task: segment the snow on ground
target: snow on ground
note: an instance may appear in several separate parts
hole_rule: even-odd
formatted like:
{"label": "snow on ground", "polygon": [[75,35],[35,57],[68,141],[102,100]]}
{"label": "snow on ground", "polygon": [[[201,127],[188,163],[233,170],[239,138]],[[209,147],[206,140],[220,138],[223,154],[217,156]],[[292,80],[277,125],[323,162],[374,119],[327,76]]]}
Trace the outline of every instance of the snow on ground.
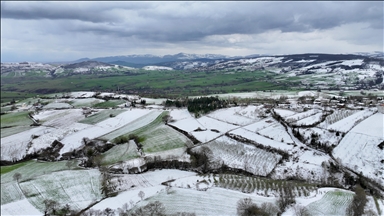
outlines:
{"label": "snow on ground", "polygon": [[190,132],[196,139],[203,143],[210,141],[222,135],[223,134],[219,133],[209,130],[204,130],[206,131],[195,131]]}
{"label": "snow on ground", "polygon": [[33,117],[36,119],[39,119],[41,123],[43,121],[42,125],[50,127],[60,128],[65,127],[69,127],[73,125],[75,123],[85,118],[85,117],[82,112],[82,109],[69,109],[65,110],[59,110],[43,111]]}
{"label": "snow on ground", "polygon": [[205,191],[192,190],[172,187],[169,193],[162,191],[155,196],[149,198],[139,203],[139,206],[145,205],[150,202],[159,201],[164,204],[166,210],[165,214],[168,215],[174,214],[178,212],[189,212],[194,213],[197,215],[236,215],[236,205],[239,200],[245,198],[251,198],[253,202],[259,205],[265,202],[275,203],[275,197],[264,197],[253,194],[249,194],[231,190],[213,187]]}
{"label": "snow on ground", "polygon": [[173,120],[177,121],[188,118],[193,118],[192,116],[187,109],[171,109],[170,112],[170,116],[171,116]]}
{"label": "snow on ground", "polygon": [[250,131],[255,132],[256,132],[263,129],[268,127],[277,123],[277,121],[271,117],[260,120],[260,121],[257,122],[244,127],[243,128]]}
{"label": "snow on ground", "polygon": [[92,169],[88,170],[69,170],[51,173],[29,181],[24,181],[19,183],[22,190],[28,199],[29,202],[41,211],[45,209],[44,200],[51,199],[56,201],[61,204],[69,204],[72,209],[78,210],[83,209],[95,201],[102,198],[100,180],[100,172],[96,169]]}
{"label": "snow on ground", "polygon": [[308,117],[302,119],[296,122],[295,121],[295,125],[301,126],[310,125],[314,124],[320,121],[323,114],[322,112],[318,113],[317,113]]}
{"label": "snow on ground", "polygon": [[274,109],[274,110],[276,113],[277,114],[284,118],[289,117],[287,116],[291,116],[297,114],[296,112],[290,110],[282,109]]}
{"label": "snow on ground", "polygon": [[320,112],[320,110],[314,109],[310,109],[310,110],[303,112],[299,113],[286,117],[286,121],[288,122],[292,122],[300,120],[316,114]]}
{"label": "snow on ground", "polygon": [[173,69],[169,67],[159,66],[146,66],[142,68],[145,70],[173,70]]}
{"label": "snow on ground", "polygon": [[322,144],[326,144],[328,146],[333,146],[331,145],[337,146],[342,137],[341,135],[337,136],[336,137],[336,132],[330,132],[327,130],[315,127],[311,127],[313,128],[299,128],[299,131],[302,136],[306,137],[304,138],[310,140],[307,142],[311,142],[310,141],[312,134],[316,134],[318,135],[318,139]]}
{"label": "snow on ground", "polygon": [[90,125],[78,123],[74,123],[74,124],[68,127],[55,129],[57,128],[48,128],[43,132],[45,133],[36,138],[31,141],[32,143],[28,151],[28,155],[29,154],[39,151],[38,150],[46,148],[51,146],[51,145],[55,140],[60,141],[65,137],[78,131],[91,127]]}
{"label": "snow on ground", "polygon": [[294,141],[293,141],[290,136],[285,129],[283,125],[282,125],[278,122],[276,122],[276,123],[270,126],[265,128],[258,131],[256,132],[259,133],[261,135],[268,137],[271,139],[279,141],[286,143],[292,143],[293,145]]}
{"label": "snow on ground", "polygon": [[70,97],[75,98],[88,98],[92,97],[97,93],[93,92],[71,92],[70,95]]}
{"label": "snow on ground", "polygon": [[307,150],[299,150],[294,154],[294,159],[277,165],[272,174],[271,178],[276,179],[285,179],[293,177],[294,178],[304,179],[313,182],[317,182],[322,181],[328,177],[328,171],[321,166],[323,162],[333,161],[330,157],[324,153],[314,150]]}
{"label": "snow on ground", "polygon": [[[312,192],[309,197],[296,197],[296,203],[294,206],[298,205],[306,207],[311,215],[346,215],[345,211],[354,194],[353,192],[341,189],[335,188],[319,188],[316,192]],[[294,207],[290,207],[281,215],[284,216],[296,215]]]}
{"label": "snow on ground", "polygon": [[384,182],[384,174],[382,173],[383,165],[381,162],[384,158],[384,153],[383,149],[380,149],[378,145],[384,141],[383,132],[383,114],[377,113],[362,122],[345,135],[338,146],[333,151],[334,157],[340,159],[342,163],[351,169],[357,172],[362,172],[366,176],[370,178],[375,179],[380,182]]}
{"label": "snow on ground", "polygon": [[[225,109],[220,109],[213,112],[207,115],[209,117],[222,121],[236,125],[246,125],[251,123],[255,121],[255,117],[257,119],[258,114],[256,110],[252,110],[252,108],[245,110],[241,109],[241,107],[235,107],[231,108]],[[248,115],[253,117],[254,118],[245,117],[245,115]]]}
{"label": "snow on ground", "polygon": [[[267,174],[271,172],[281,158],[280,155],[268,152],[262,149],[257,148],[252,145],[239,142],[227,137],[221,137],[204,145],[210,149],[211,149],[212,153],[210,160],[211,163],[219,166],[223,163],[229,167],[234,168],[243,169],[256,175],[266,176]],[[193,150],[199,151],[202,146],[197,147]]]}
{"label": "snow on ground", "polygon": [[384,138],[384,114],[380,113],[377,113],[369,117],[354,127],[351,131],[351,132],[360,133],[370,136],[379,137]]}
{"label": "snow on ground", "polygon": [[13,159],[20,160],[26,155],[29,142],[32,140],[32,135],[36,135],[39,136],[44,134],[44,132],[49,128],[42,126],[38,127],[36,127],[26,131],[9,136],[2,138],[1,139],[1,160],[3,160],[12,161]]}
{"label": "snow on ground", "polygon": [[358,66],[363,64],[363,59],[356,59],[352,60],[344,60],[341,64],[341,65],[352,66]]}
{"label": "snow on ground", "polygon": [[24,198],[24,199],[13,202],[7,204],[1,205],[1,215],[12,215],[16,216],[23,215],[43,215],[43,213],[41,212],[32,205],[28,200]]}
{"label": "snow on ground", "polygon": [[66,109],[73,108],[73,106],[67,103],[50,103],[46,105],[42,108],[47,109]]}
{"label": "snow on ground", "polygon": [[82,146],[82,139],[85,137],[92,139],[102,136],[119,128],[124,126],[146,114],[152,111],[145,109],[132,109],[122,113],[112,118],[107,119],[96,124],[83,130],[77,132],[65,137],[61,142],[65,145],[64,146],[59,153],[61,154],[65,153]]}
{"label": "snow on ground", "polygon": [[374,113],[374,111],[370,109],[367,109],[360,111],[351,115],[347,117],[328,126],[327,130],[333,130],[343,132],[347,132],[353,128],[356,124],[357,123],[370,116]]}
{"label": "snow on ground", "polygon": [[204,130],[205,129],[203,125],[198,122],[195,118],[191,117],[190,118],[186,118],[173,122],[169,123],[169,124],[178,128],[182,130],[187,132],[191,132],[199,128]]}
{"label": "snow on ground", "polygon": [[253,141],[260,144],[274,148],[283,150],[288,151],[293,149],[293,145],[289,145],[285,143],[283,143],[279,141],[272,140],[265,137],[249,131],[245,129],[241,128],[235,130],[230,132],[230,134],[237,135]]}
{"label": "snow on ground", "polygon": [[73,105],[75,107],[90,107],[98,103],[104,102],[104,100],[95,98],[85,98],[83,99],[75,99],[71,100],[71,105]]}
{"label": "snow on ground", "polygon": [[103,136],[102,138],[108,140],[112,140],[115,138],[128,133],[129,132],[133,131],[151,123],[152,122],[164,111],[160,110],[153,110],[148,113],[132,121],[131,121],[118,129],[115,130]]}
{"label": "snow on ground", "polygon": [[317,93],[313,91],[300,91],[299,93],[298,91],[298,96],[302,97],[303,96],[308,96],[312,97],[317,95]]}
{"label": "snow on ground", "polygon": [[140,174],[129,174],[119,175],[112,180],[116,184],[116,181],[120,182],[117,187],[117,191],[127,190],[122,192],[121,192],[115,197],[108,198],[93,206],[92,209],[104,210],[105,208],[109,208],[114,209],[121,208],[125,203],[130,204],[130,201],[134,201],[134,205],[140,201],[140,197],[138,195],[139,191],[143,191],[145,195],[145,199],[156,195],[162,190],[164,190],[165,186],[161,185],[161,183],[169,180],[174,179],[186,178],[192,176],[196,176],[197,173],[186,171],[167,169],[162,170],[148,171],[144,173]]}
{"label": "snow on ground", "polygon": [[209,130],[213,129],[217,130],[222,134],[230,130],[232,130],[238,127],[238,126],[221,121],[205,116],[202,117],[197,119],[197,120],[203,127],[208,129]]}

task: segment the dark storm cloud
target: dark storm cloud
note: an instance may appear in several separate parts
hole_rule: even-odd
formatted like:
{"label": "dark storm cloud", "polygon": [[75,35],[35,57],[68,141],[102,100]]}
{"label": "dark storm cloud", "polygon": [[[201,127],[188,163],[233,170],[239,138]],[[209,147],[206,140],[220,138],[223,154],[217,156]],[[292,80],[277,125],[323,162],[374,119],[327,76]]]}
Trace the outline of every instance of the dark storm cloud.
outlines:
{"label": "dark storm cloud", "polygon": [[114,14],[112,10],[122,8],[132,10],[140,9],[147,6],[141,4],[128,2],[126,3],[117,3],[113,4],[106,2],[99,2],[95,3],[89,2],[77,2],[74,1],[70,2],[1,2],[1,18],[17,19],[21,20],[48,19],[57,20],[61,19],[68,20],[79,20],[93,22],[105,22],[118,21],[119,17]]}

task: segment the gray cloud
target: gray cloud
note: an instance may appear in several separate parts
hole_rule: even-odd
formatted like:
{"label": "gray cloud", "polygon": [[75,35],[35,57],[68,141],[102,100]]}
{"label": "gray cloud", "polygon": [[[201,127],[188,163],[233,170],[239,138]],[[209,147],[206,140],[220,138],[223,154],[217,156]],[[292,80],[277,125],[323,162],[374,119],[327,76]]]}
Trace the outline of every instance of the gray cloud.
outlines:
{"label": "gray cloud", "polygon": [[25,44],[27,40],[33,41],[35,48],[40,43],[42,48],[47,42],[44,38],[49,37],[51,44],[63,46],[68,49],[81,51],[79,47],[86,52],[87,47],[110,46],[102,50],[119,50],[140,51],[140,47],[150,50],[150,47],[163,51],[170,47],[188,50],[193,48],[197,50],[209,47],[217,51],[221,47],[230,50],[235,48],[244,50],[250,47],[266,47],[263,42],[278,44],[280,41],[268,41],[269,34],[279,35],[279,40],[283,41],[291,32],[297,36],[288,40],[313,40],[306,38],[316,34],[336,40],[344,41],[356,44],[382,44],[383,20],[383,2],[288,2],[284,1],[274,2],[154,2],[1,2],[1,11],[2,29],[1,38],[7,48],[1,48],[3,53],[16,48],[18,43],[11,43],[6,41],[19,41],[19,44]]}

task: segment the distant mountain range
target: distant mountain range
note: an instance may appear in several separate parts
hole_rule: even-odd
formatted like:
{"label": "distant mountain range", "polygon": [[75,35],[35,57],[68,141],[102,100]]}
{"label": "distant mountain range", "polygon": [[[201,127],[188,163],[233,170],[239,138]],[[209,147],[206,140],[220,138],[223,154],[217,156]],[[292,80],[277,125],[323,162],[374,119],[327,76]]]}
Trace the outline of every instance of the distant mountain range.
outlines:
{"label": "distant mountain range", "polygon": [[[215,54],[195,54],[179,53],[174,55],[162,55],[164,56],[147,54],[143,55],[132,55],[110,56],[94,58],[82,58],[74,61],[66,62],[64,63],[77,63],[87,61],[96,61],[116,65],[126,66],[136,68],[141,68],[149,65],[170,66],[182,63],[184,65],[194,61],[204,65],[205,64],[211,64],[220,60],[227,60],[244,59],[261,57],[272,56],[270,55],[264,55],[256,54],[245,56],[230,56]],[[384,52],[377,51],[372,53],[364,52],[359,52],[348,54],[340,55],[344,58],[347,56],[363,56],[384,59]],[[294,56],[296,55],[275,55],[278,56]],[[301,56],[300,54],[296,56]],[[174,68],[177,69],[177,67]]]}
{"label": "distant mountain range", "polygon": [[248,56],[238,56],[232,57],[224,55],[214,54],[195,54],[179,53],[174,55],[167,55],[161,56],[148,54],[142,55],[131,55],[111,56],[94,58],[90,59],[91,58],[83,58],[73,61],[66,63],[77,63],[85,61],[96,61],[106,63],[132,67],[137,68],[141,68],[148,65],[156,64],[160,64],[173,62],[184,61],[192,61],[196,60],[205,61],[233,59],[249,57],[258,57],[262,55],[256,54]]}

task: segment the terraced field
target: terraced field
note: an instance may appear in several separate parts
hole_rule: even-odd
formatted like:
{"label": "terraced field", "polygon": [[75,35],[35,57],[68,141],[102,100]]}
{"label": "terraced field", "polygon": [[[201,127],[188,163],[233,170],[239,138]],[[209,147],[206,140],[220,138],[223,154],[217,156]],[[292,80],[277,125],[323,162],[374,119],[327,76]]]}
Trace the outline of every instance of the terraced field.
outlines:
{"label": "terraced field", "polygon": [[352,192],[338,190],[334,191],[328,191],[321,199],[310,204],[307,207],[311,215],[346,215],[346,210],[351,201],[352,201],[354,193]]}
{"label": "terraced field", "polygon": [[139,133],[143,131],[145,131],[146,128],[150,128],[154,127],[162,122],[162,117],[168,113],[169,112],[165,112],[154,110],[140,117],[120,128],[102,136],[99,138],[101,139],[110,141],[120,136],[127,136],[130,134],[134,134]]}
{"label": "terraced field", "polygon": [[45,208],[43,201],[49,199],[54,200],[61,204],[69,204],[73,209],[80,210],[86,207],[95,201],[102,198],[100,180],[100,173],[96,168],[91,170],[80,170],[62,171],[44,175],[43,177],[34,179],[20,183],[20,189],[28,199],[30,203],[38,209],[43,212]]}
{"label": "terraced field", "polygon": [[[238,142],[227,137],[221,137],[204,145],[210,149],[211,149],[212,153],[210,160],[213,164],[224,164],[230,167],[239,169],[243,169],[256,175],[264,176],[268,175],[280,160],[281,156],[277,154],[270,153],[262,149],[257,148],[251,145]],[[193,149],[195,151],[199,151],[200,147],[198,147]]]}

